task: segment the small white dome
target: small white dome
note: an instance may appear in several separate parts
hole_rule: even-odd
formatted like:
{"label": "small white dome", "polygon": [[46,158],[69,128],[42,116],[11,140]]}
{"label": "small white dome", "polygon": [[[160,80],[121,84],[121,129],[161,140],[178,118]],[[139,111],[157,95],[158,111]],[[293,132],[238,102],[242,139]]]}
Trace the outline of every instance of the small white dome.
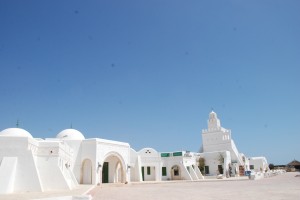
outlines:
{"label": "small white dome", "polygon": [[33,138],[31,134],[27,131],[23,129],[19,128],[7,128],[9,129],[4,129],[4,130],[0,132],[0,136],[18,137],[24,137]]}
{"label": "small white dome", "polygon": [[84,140],[85,138],[83,134],[77,130],[73,129],[66,129],[57,134],[56,138],[58,138],[64,140]]}

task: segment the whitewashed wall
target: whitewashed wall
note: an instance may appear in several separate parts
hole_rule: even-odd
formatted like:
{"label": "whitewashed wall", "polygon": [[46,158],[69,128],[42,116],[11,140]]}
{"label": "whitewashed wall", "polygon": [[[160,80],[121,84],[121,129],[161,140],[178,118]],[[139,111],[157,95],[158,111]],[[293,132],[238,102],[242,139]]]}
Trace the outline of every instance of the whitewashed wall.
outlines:
{"label": "whitewashed wall", "polygon": [[[21,137],[6,137],[0,136],[0,161],[5,157],[16,157],[18,161],[17,162],[15,173],[15,177],[13,187],[13,192],[39,191],[43,191],[42,188],[39,175],[36,166],[36,160],[34,154],[38,148],[38,142],[31,138]],[[0,186],[1,188],[6,186]]]}

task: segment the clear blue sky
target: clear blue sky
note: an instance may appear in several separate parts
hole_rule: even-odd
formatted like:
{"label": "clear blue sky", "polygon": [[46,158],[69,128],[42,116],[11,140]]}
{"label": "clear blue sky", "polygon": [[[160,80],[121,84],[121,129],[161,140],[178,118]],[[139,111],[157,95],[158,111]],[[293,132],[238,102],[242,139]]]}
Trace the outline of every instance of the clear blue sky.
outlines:
{"label": "clear blue sky", "polygon": [[208,115],[212,107],[221,120],[222,126],[232,130],[232,135],[239,150],[249,156],[266,156],[270,163],[285,164],[294,159],[300,160],[300,32],[300,1],[256,0],[252,1],[194,0],[155,0],[51,1],[28,1],[0,0],[0,130],[10,127],[15,127],[18,119],[21,127],[27,130],[35,137],[53,137],[62,130],[70,127],[71,123],[88,138],[97,137],[127,142],[136,150],[146,147],[152,147],[160,151],[192,150],[198,151],[201,144],[201,130],[206,128]]}

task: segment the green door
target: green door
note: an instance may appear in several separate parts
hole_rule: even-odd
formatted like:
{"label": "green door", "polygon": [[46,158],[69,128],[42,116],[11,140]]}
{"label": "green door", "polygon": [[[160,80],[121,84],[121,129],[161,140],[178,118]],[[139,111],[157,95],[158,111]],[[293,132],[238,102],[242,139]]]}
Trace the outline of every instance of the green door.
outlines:
{"label": "green door", "polygon": [[205,166],[205,175],[209,174],[209,166]]}
{"label": "green door", "polygon": [[102,170],[102,183],[109,183],[109,163],[108,162],[104,162]]}
{"label": "green door", "polygon": [[142,179],[144,182],[144,167],[142,167],[141,171],[142,169]]}

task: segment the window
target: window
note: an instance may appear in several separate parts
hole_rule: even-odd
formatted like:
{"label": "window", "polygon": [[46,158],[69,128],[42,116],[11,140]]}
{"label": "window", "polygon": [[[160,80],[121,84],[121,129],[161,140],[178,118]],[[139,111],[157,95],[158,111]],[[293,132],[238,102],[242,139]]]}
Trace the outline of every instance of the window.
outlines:
{"label": "window", "polygon": [[166,167],[162,167],[162,176],[167,176],[167,172]]}
{"label": "window", "polygon": [[170,153],[161,153],[161,157],[170,157]]}
{"label": "window", "polygon": [[254,165],[250,165],[250,169],[253,170],[254,169]]}
{"label": "window", "polygon": [[147,175],[151,175],[151,170],[149,166],[147,168]]}
{"label": "window", "polygon": [[182,156],[182,152],[175,152],[174,151],[173,156]]}

